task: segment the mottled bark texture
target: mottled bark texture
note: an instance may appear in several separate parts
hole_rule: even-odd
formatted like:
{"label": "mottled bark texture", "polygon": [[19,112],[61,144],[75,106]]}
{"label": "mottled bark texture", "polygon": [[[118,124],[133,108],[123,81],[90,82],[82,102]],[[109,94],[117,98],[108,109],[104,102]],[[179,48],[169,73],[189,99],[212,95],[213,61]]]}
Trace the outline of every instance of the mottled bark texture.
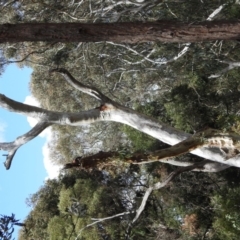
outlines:
{"label": "mottled bark texture", "polygon": [[47,42],[90,42],[107,41],[131,43],[136,43],[153,41],[168,42],[195,42],[221,40],[227,40],[240,39],[240,21],[220,20],[218,21],[208,21],[196,23],[184,23],[173,21],[139,22],[98,23],[33,23],[11,24],[6,24],[0,25],[0,42],[46,41]]}

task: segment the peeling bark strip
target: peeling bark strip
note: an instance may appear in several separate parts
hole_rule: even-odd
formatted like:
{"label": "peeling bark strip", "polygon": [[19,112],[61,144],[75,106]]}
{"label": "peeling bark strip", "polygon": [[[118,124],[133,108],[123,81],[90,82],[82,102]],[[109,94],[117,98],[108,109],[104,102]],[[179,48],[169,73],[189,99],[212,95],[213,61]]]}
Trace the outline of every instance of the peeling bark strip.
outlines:
{"label": "peeling bark strip", "polygon": [[111,41],[121,43],[136,43],[152,41],[169,42],[195,42],[219,40],[227,40],[240,39],[240,21],[218,20],[220,21],[208,21],[197,23],[183,23],[171,21],[141,22],[100,23],[33,23],[11,24],[4,24],[0,25],[0,42],[20,42],[27,41],[66,42],[86,42]]}
{"label": "peeling bark strip", "polygon": [[97,168],[101,163],[111,162],[112,160],[112,158],[117,157],[119,154],[116,152],[105,152],[99,151],[101,152],[92,155],[81,158],[79,162],[78,163],[74,162],[65,164],[63,168],[64,169],[76,168],[80,167],[86,170],[89,169]]}
{"label": "peeling bark strip", "polygon": [[[154,162],[158,161],[182,167],[190,167],[199,163],[189,162],[185,162],[174,160],[176,164],[172,164],[172,160],[169,160],[170,157],[172,152],[171,149],[175,146],[150,153],[142,153],[136,152],[127,157],[123,157],[119,152],[105,152],[101,151],[97,153],[90,156],[83,157],[82,156],[80,160],[71,162],[64,165],[63,168],[64,169],[78,168],[86,170],[86,171],[94,169],[99,169],[103,168],[107,165],[110,166],[113,164],[114,160],[119,159],[124,160],[128,164],[138,164]],[[190,171],[207,172],[218,172],[223,170],[229,167],[228,165],[217,163],[210,161],[204,160],[204,166],[198,167],[200,166],[196,166]],[[169,156],[165,157],[165,153],[170,149]],[[176,155],[180,155],[180,153],[176,153]],[[168,160],[164,161],[164,158]]]}

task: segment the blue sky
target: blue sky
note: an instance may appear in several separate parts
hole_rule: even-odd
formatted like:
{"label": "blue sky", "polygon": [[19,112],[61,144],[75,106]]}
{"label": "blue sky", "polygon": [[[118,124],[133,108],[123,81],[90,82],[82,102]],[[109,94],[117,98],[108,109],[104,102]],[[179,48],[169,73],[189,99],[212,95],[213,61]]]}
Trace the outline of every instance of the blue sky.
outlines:
{"label": "blue sky", "polygon": [[[15,155],[11,168],[7,171],[2,163],[0,167],[0,214],[10,215],[14,213],[17,219],[24,220],[24,219],[30,210],[25,203],[26,198],[31,194],[35,193],[44,182],[48,174],[44,166],[43,146],[46,142],[46,138],[37,137],[20,148]],[[25,68],[21,69],[12,64],[6,68],[5,72],[0,77],[0,92],[8,97],[21,102],[25,101],[26,96],[30,95],[29,90],[29,83],[32,70],[29,68]],[[0,108],[0,141],[10,141],[30,130],[30,126],[25,116],[9,112]],[[0,150],[0,158],[3,164],[5,157],[3,156],[4,152]],[[14,236],[17,239],[18,226],[17,228],[16,226]]]}

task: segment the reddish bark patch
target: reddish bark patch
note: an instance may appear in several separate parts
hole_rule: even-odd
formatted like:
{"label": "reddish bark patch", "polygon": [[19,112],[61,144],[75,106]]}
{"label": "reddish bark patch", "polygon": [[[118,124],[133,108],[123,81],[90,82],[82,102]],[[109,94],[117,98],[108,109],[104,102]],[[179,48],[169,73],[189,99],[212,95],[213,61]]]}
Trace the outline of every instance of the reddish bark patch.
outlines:
{"label": "reddish bark patch", "polygon": [[196,214],[191,214],[189,215],[187,214],[184,219],[183,225],[182,226],[182,230],[183,230],[187,232],[192,236],[197,234],[198,230],[198,218]]}
{"label": "reddish bark patch", "polygon": [[105,104],[104,104],[99,107],[100,111],[104,111],[109,110],[109,107]]}
{"label": "reddish bark patch", "polygon": [[84,157],[79,160],[81,161],[73,161],[75,162],[64,164],[66,165],[62,168],[64,169],[75,168],[81,168],[87,170],[92,169],[96,169],[102,163],[110,161],[108,160],[112,161],[108,158],[115,156],[116,155],[112,152],[104,152],[100,151],[100,152],[91,156]]}

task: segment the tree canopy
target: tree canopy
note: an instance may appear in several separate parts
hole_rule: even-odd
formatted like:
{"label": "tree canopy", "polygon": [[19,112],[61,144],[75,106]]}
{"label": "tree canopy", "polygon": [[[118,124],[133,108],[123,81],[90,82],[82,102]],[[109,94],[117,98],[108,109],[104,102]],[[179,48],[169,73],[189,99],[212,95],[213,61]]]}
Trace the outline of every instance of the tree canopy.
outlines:
{"label": "tree canopy", "polygon": [[[0,107],[38,119],[38,124],[27,133],[10,143],[0,143],[0,147],[9,153],[4,165],[9,169],[20,147],[35,137],[47,127],[52,127],[53,139],[50,144],[52,162],[66,167],[58,179],[48,181],[26,201],[32,208],[24,223],[27,227],[19,233],[19,239],[187,239],[238,239],[239,233],[238,199],[239,195],[239,117],[239,26],[240,6],[238,1],[114,1],[9,1],[0,2],[1,12],[0,20],[1,62],[2,67],[15,62],[20,66],[29,66],[33,68],[30,86],[33,95],[40,102],[40,107],[27,106],[0,94]],[[79,156],[79,161],[71,162]]]}

